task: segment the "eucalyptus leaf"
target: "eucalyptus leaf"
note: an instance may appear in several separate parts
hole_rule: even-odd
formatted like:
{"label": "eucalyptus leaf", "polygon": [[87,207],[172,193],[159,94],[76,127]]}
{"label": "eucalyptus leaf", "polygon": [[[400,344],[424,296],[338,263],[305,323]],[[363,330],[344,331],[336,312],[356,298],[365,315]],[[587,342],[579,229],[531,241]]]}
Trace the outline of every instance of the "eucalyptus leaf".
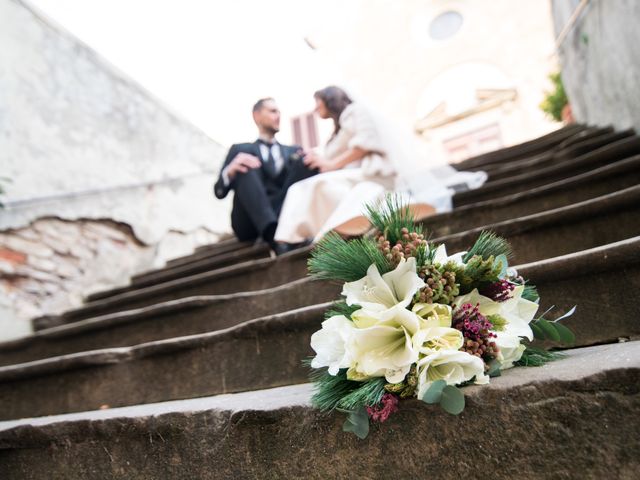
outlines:
{"label": "eucalyptus leaf", "polygon": [[446,411],[451,414],[456,415],[460,414],[464,410],[465,404],[465,399],[464,395],[461,390],[454,386],[448,385],[442,390],[442,395],[440,401],[440,406]]}
{"label": "eucalyptus leaf", "polygon": [[369,418],[366,410],[363,406],[362,408],[350,412],[343,426],[343,431],[354,433],[358,438],[362,439],[366,438],[369,432]]}
{"label": "eucalyptus leaf", "polygon": [[422,401],[429,404],[436,404],[440,402],[443,389],[447,386],[445,380],[435,380],[430,386],[422,397]]}
{"label": "eucalyptus leaf", "polygon": [[560,341],[560,335],[556,329],[553,323],[543,319],[540,319],[536,324],[542,329],[546,337],[551,340],[558,342]]}
{"label": "eucalyptus leaf", "polygon": [[498,360],[494,359],[489,363],[489,371],[486,373],[491,377],[497,377],[501,376],[501,364]]}
{"label": "eucalyptus leaf", "polygon": [[568,345],[573,345],[575,342],[575,335],[570,329],[563,325],[559,323],[554,323],[553,325],[560,336],[560,340],[563,344]]}
{"label": "eucalyptus leaf", "polygon": [[508,264],[508,260],[506,256],[507,255],[501,254],[496,257],[495,256],[494,264],[499,263],[497,262],[501,263],[501,270],[498,276],[498,278],[503,279],[507,277]]}
{"label": "eucalyptus leaf", "polygon": [[537,324],[533,322],[529,324],[531,328],[535,338],[539,340],[544,340],[546,337],[543,331]]}

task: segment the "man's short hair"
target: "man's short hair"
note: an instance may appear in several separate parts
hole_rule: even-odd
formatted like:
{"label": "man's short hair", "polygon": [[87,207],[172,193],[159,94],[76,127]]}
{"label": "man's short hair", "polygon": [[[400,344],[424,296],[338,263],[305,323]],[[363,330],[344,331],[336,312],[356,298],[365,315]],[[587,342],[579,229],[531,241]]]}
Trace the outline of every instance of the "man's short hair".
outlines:
{"label": "man's short hair", "polygon": [[274,101],[274,97],[266,97],[258,100],[254,105],[252,110],[254,114],[255,113],[259,111],[263,108],[265,102],[270,101]]}

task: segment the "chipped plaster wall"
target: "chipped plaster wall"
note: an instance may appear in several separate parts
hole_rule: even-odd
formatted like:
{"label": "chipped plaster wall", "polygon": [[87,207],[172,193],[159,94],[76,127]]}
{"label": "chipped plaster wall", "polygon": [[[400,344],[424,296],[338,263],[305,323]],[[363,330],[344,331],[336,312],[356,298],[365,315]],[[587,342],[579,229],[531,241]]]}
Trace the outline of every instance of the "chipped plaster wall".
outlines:
{"label": "chipped plaster wall", "polygon": [[[563,81],[576,119],[580,122],[598,125],[612,125],[619,129],[634,128],[640,132],[640,50],[638,46],[638,21],[640,17],[640,3],[636,0],[590,0],[586,8],[580,16],[560,47],[559,52],[561,60]],[[556,36],[560,34],[578,4],[579,0],[552,0]]]}
{"label": "chipped plaster wall", "polygon": [[[0,292],[0,321],[9,324],[15,320],[22,321],[19,331],[27,330],[27,309],[15,304],[16,293],[26,281],[25,269],[32,261],[45,269],[67,268],[46,263],[52,258],[42,255],[56,239],[81,245],[93,242],[97,230],[104,234],[104,242],[96,241],[94,254],[82,260],[83,273],[73,281],[71,291],[61,284],[68,283],[68,270],[60,279],[58,287],[45,286],[36,296],[46,294],[57,298],[35,303],[31,313],[44,313],[78,303],[82,294],[96,288],[125,283],[130,274],[161,264],[165,258],[186,253],[195,245],[210,242],[229,229],[229,200],[223,202],[213,199],[211,187],[226,149],[170,110],[86,46],[21,0],[0,0],[0,177],[10,177],[11,183],[3,184],[5,209],[0,210],[0,252],[4,252],[3,278],[21,278]],[[104,219],[131,226],[121,250],[112,248],[110,230],[88,228],[91,219]],[[113,274],[105,275],[99,272],[108,256]],[[22,274],[14,275],[15,261],[21,262]],[[29,246],[22,241],[16,249],[14,236],[33,243]],[[47,225],[45,234],[38,229],[40,225]],[[29,290],[36,290],[36,283],[30,282]],[[7,336],[7,330],[2,328],[0,338]],[[49,276],[45,283],[55,283]]]}

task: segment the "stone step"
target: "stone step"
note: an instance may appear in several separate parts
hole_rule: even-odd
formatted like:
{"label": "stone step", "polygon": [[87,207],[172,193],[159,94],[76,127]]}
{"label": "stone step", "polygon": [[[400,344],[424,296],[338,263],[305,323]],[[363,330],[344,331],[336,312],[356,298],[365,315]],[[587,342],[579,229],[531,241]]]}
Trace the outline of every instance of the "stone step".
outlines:
{"label": "stone step", "polygon": [[505,220],[561,207],[640,184],[640,154],[636,156],[598,168],[594,170],[523,192],[456,208],[453,211],[428,217],[421,221],[428,233],[434,238]]}
{"label": "stone step", "polygon": [[553,155],[559,151],[570,148],[575,145],[601,136],[611,134],[615,130],[611,127],[603,128],[593,127],[589,127],[570,137],[558,144],[538,154],[515,160],[509,160],[499,163],[489,164],[480,168],[476,168],[472,170],[482,170],[486,172],[490,175],[501,171],[506,168],[510,168],[515,165],[528,166],[530,161],[534,163],[543,159],[551,159]]}
{"label": "stone step", "polygon": [[79,320],[135,308],[140,308],[163,302],[199,295],[217,295],[260,290],[278,286],[305,277],[307,273],[307,259],[310,248],[305,248],[274,258],[254,260],[186,277],[147,287],[139,288],[131,286],[124,291],[118,289],[118,294],[90,302],[79,308],[67,311],[61,315],[36,318],[33,322],[34,331]]}
{"label": "stone step", "polygon": [[492,231],[508,240],[514,250],[513,263],[525,263],[566,254],[599,246],[640,235],[640,184],[616,192],[567,206],[497,223],[487,225],[433,239],[434,243],[444,243],[451,252],[467,250],[474,244],[482,231]]}
{"label": "stone step", "polygon": [[[246,390],[305,382],[307,372],[299,361],[312,354],[309,344],[310,337],[319,327],[328,304],[321,304],[246,322],[222,330],[184,337],[151,342],[131,347],[111,348],[67,355],[26,363],[0,367],[0,403],[5,406],[0,412],[1,419],[17,418],[29,415],[45,415],[99,408],[99,405],[120,406]],[[554,304],[567,308],[577,303],[579,310],[566,322],[576,333],[576,346],[615,342],[621,337],[635,338],[640,335],[640,306],[625,294],[640,287],[640,237],[611,245],[519,267],[519,273],[539,286],[542,297],[541,312]]]}
{"label": "stone step", "polygon": [[628,480],[637,478],[640,443],[634,440],[640,427],[640,342],[574,349],[565,358],[538,368],[517,368],[506,371],[486,386],[465,388],[466,409],[457,417],[417,400],[404,400],[397,412],[381,426],[373,426],[365,441],[342,431],[343,413],[325,414],[310,408],[311,386],[307,384],[219,396],[12,421],[0,422],[0,477],[40,479],[61,478],[220,478],[420,478],[457,479],[469,477],[470,468],[496,479],[519,478],[574,478],[581,477]]}
{"label": "stone step", "polygon": [[268,246],[262,244],[258,246],[252,246],[232,252],[217,254],[187,263],[167,267],[151,271],[132,277],[130,284],[126,286],[105,291],[97,292],[88,296],[87,301],[97,300],[110,297],[123,292],[129,291],[133,288],[139,288],[154,285],[187,276],[209,271],[219,268],[252,260],[270,257],[270,250]]}
{"label": "stone step", "polygon": [[518,272],[536,286],[542,299],[540,313],[555,305],[549,317],[554,318],[577,305],[577,312],[562,322],[576,333],[576,345],[591,345],[615,341],[619,338],[637,338],[640,334],[640,305],[631,292],[640,291],[640,236],[630,239],[576,253],[519,266]]}
{"label": "stone step", "polygon": [[[189,264],[200,260],[209,258],[223,254],[233,254],[239,251],[250,251],[255,248],[264,250],[267,245],[253,242],[241,242],[237,241],[233,244],[229,243],[222,249],[213,248],[213,245],[207,245],[208,248],[197,251],[190,255],[169,260],[166,264],[166,267],[172,267]],[[232,245],[235,248],[231,248]]]}
{"label": "stone step", "polygon": [[224,251],[229,251],[239,247],[247,246],[253,242],[241,242],[234,236],[230,236],[230,237],[212,244],[208,244],[199,246],[195,248],[194,253],[197,253],[205,251],[216,251],[220,253]]}
{"label": "stone step", "polygon": [[509,163],[501,166],[486,170],[489,176],[489,181],[493,181],[502,179],[517,175],[523,172],[528,172],[555,164],[568,161],[622,139],[631,137],[635,134],[633,130],[605,133],[600,133],[568,147],[554,151],[550,151],[545,155],[540,155],[533,158]]}
{"label": "stone step", "polygon": [[179,263],[185,260],[188,260],[194,257],[198,258],[200,255],[207,256],[214,254],[224,253],[251,246],[255,242],[241,242],[234,237],[230,237],[212,244],[207,244],[196,247],[192,253],[190,254],[174,258],[167,261],[165,265]]}
{"label": "stone step", "polygon": [[103,404],[113,407],[265,388],[306,382],[308,373],[301,361],[313,353],[309,345],[311,333],[320,328],[324,312],[332,303],[325,303],[248,321],[228,328],[200,334],[150,342],[129,347],[117,347],[70,354],[31,362],[0,367],[0,420],[34,415],[38,416],[100,408]]}
{"label": "stone step", "polygon": [[339,296],[341,289],[339,285],[306,278],[271,289],[215,296],[199,296],[164,302],[147,307],[109,314],[41,330],[30,336],[0,344],[0,365],[7,365],[78,352],[111,347],[130,346],[147,342],[223,329],[249,320],[335,299]]}
{"label": "stone step", "polygon": [[516,145],[470,158],[452,166],[459,170],[466,170],[481,169],[491,164],[508,162],[532,156],[549,150],[567,139],[572,137],[587,129],[588,127],[576,124],[563,127],[539,138]]}
{"label": "stone step", "polygon": [[605,127],[591,126],[587,126],[587,127],[575,134],[570,136],[563,140],[553,148],[559,149],[563,149],[571,146],[575,144],[583,141],[587,138],[592,138],[595,136],[602,134],[610,133],[614,131],[614,128],[611,126]]}
{"label": "stone step", "polygon": [[634,136],[617,141],[574,159],[529,172],[499,180],[489,182],[477,189],[458,193],[453,198],[454,207],[476,203],[510,194],[521,192],[587,172],[602,166],[609,164],[640,154],[640,137]]}

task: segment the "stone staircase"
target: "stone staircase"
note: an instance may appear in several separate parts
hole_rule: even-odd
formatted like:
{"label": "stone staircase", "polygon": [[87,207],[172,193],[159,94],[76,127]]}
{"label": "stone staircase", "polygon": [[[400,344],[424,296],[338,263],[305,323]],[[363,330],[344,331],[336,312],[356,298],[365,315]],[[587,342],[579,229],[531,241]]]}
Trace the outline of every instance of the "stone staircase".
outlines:
{"label": "stone staircase", "polygon": [[363,441],[342,432],[343,416],[322,414],[310,408],[308,374],[300,360],[310,355],[309,338],[319,327],[328,303],[339,296],[341,286],[306,278],[307,249],[272,259],[264,247],[228,240],[167,263],[167,267],[133,277],[128,286],[91,295],[80,309],[34,320],[36,332],[30,337],[0,344],[0,478],[458,478],[471,475],[498,478],[635,478],[640,464],[639,420],[640,350],[640,309],[634,295],[640,288],[640,138],[634,132],[573,125],[535,140],[468,160],[459,165],[460,169],[488,171],[490,180],[480,189],[455,195],[455,210],[423,220],[434,241],[446,242],[449,252],[469,248],[482,229],[491,229],[513,243],[519,272],[539,287],[542,311],[554,304],[560,313],[577,304],[579,311],[565,322],[576,334],[576,343],[564,359],[542,367],[510,369],[485,388],[468,387],[466,411],[456,418],[416,400],[404,403],[400,411]]}

